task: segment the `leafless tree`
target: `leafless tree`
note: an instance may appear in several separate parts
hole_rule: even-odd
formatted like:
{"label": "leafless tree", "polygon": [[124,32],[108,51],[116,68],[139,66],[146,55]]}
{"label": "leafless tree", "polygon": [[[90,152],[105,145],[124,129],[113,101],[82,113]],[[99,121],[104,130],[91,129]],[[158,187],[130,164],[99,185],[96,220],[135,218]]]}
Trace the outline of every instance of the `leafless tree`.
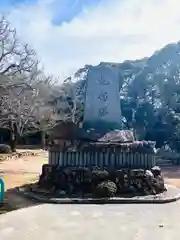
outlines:
{"label": "leafless tree", "polygon": [[[0,95],[1,95],[0,102],[0,126],[4,128],[8,128],[11,132],[12,141],[16,140],[24,135],[25,135],[31,131],[35,132],[40,131],[44,132],[49,123],[51,122],[52,116],[52,108],[48,104],[46,99],[47,97],[47,91],[43,93],[45,89],[45,84],[39,83],[38,82],[35,88],[35,84],[30,84],[21,82],[23,83],[18,83],[2,85],[0,87],[1,90]],[[43,86],[42,90],[40,87]]]}
{"label": "leafless tree", "polygon": [[40,130],[44,131],[45,126],[51,121],[52,115],[52,109],[48,106],[47,99],[51,91],[52,85],[52,76],[45,76],[43,69],[40,70],[35,51],[26,44],[20,41],[16,33],[16,29],[12,28],[11,24],[2,16],[0,20],[0,127],[2,127],[10,129],[11,135],[11,140],[14,141],[19,136],[21,137],[32,129],[36,131]]}
{"label": "leafless tree", "polygon": [[18,73],[29,72],[36,66],[37,66],[38,62],[36,59],[36,55],[35,51],[31,48],[30,48],[28,44],[25,44],[19,40],[16,33],[16,29],[12,28],[10,23],[6,20],[4,16],[1,16],[0,23],[0,75],[2,76],[6,75],[11,77]]}
{"label": "leafless tree", "polygon": [[59,88],[60,89],[56,89],[56,93],[54,95],[54,99],[53,104],[55,111],[58,120],[69,121],[73,121],[71,122],[77,123],[82,119],[84,106],[85,94],[86,84],[87,72],[90,66],[89,67],[88,65],[83,68],[78,70],[73,76],[66,79],[64,81]]}
{"label": "leafless tree", "polygon": [[79,113],[81,110],[83,106],[83,100],[79,94],[79,88],[81,85],[80,86],[76,83],[73,83],[70,77],[64,81],[64,82],[56,92],[53,103],[56,115],[58,120],[69,121],[71,121],[75,123],[77,122],[79,117]]}

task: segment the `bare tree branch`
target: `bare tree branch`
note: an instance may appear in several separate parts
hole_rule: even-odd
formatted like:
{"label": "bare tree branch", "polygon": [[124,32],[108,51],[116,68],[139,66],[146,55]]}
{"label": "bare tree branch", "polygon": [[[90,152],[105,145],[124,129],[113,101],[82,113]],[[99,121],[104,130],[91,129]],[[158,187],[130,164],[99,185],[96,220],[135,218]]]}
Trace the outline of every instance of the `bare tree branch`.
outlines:
{"label": "bare tree branch", "polygon": [[35,51],[26,44],[22,43],[18,38],[15,29],[11,27],[10,23],[2,16],[0,20],[0,75],[5,75],[12,76],[18,73],[18,72],[22,73],[23,72],[30,72],[34,66],[38,64]]}
{"label": "bare tree branch", "polygon": [[61,120],[65,121],[70,120],[75,123],[79,122],[79,120],[83,114],[84,100],[85,95],[83,94],[85,93],[83,89],[84,87],[84,81],[79,81],[75,83],[72,82],[72,78],[70,77],[64,81],[59,90],[59,92],[56,97],[52,100],[52,104],[54,108],[54,111],[57,117],[57,120]]}
{"label": "bare tree branch", "polygon": [[[46,128],[43,126],[50,124],[53,120],[52,113],[53,115],[52,107],[48,105],[47,99],[50,94],[51,89],[51,85],[46,82],[50,82],[50,77],[45,77],[39,70],[37,74],[34,73],[35,79],[32,80],[27,77],[26,82],[19,82],[11,83],[4,85],[0,85],[0,126],[3,127],[8,126],[9,119],[11,119],[20,137],[25,134],[24,133],[28,128],[32,127],[35,129],[39,129]],[[31,75],[28,76],[31,77]]]}

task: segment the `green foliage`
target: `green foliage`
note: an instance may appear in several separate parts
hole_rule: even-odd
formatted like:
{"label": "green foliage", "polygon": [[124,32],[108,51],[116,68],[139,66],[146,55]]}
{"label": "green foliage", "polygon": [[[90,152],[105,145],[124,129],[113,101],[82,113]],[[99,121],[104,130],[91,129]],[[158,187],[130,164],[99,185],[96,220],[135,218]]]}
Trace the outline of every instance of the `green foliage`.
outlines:
{"label": "green foliage", "polygon": [[[121,86],[122,86],[120,91],[122,114],[125,119],[125,128],[131,128],[140,133],[137,135],[148,140],[153,140],[157,142],[157,147],[160,147],[167,143],[173,148],[179,151],[176,143],[180,140],[180,41],[176,44],[170,44],[161,49],[153,54],[151,57],[133,61],[127,61],[117,64],[121,77],[119,81]],[[86,86],[86,78],[84,77],[91,66],[87,66],[77,71],[78,80],[79,88],[81,90],[85,84]],[[76,112],[78,109],[81,116],[83,113],[83,107],[77,107]],[[76,94],[82,99],[81,104],[83,101],[82,92],[80,91]],[[102,61],[101,65],[109,65],[112,63],[103,63]]]}

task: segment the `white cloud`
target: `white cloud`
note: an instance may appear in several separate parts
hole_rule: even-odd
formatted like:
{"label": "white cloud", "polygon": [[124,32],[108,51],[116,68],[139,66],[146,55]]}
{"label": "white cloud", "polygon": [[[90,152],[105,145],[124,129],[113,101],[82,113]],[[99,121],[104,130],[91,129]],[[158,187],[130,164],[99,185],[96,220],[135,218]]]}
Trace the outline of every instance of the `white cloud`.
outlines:
{"label": "white cloud", "polygon": [[52,20],[54,13],[58,11],[52,3],[59,0],[39,0],[39,2],[33,5],[25,5],[17,7],[11,10],[9,14],[9,19],[17,29],[19,34],[23,39],[31,44],[36,50],[45,67],[46,71],[55,74],[65,77],[72,72],[85,64],[97,64],[102,61],[110,61],[119,62],[128,59],[135,59],[150,55],[157,49],[162,47],[168,43],[180,40],[180,4],[179,0],[108,0],[103,2],[96,7],[86,8],[78,15],[68,23],[64,23],[59,26],[53,25]]}

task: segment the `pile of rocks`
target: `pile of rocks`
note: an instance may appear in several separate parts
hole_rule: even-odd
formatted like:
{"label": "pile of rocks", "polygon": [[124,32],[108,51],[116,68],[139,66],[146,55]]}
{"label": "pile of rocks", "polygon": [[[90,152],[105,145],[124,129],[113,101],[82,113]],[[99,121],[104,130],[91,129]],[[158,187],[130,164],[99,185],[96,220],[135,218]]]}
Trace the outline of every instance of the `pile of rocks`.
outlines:
{"label": "pile of rocks", "polygon": [[124,196],[151,195],[155,195],[166,191],[163,178],[161,174],[161,169],[158,167],[154,167],[150,170],[138,169],[127,169],[115,170],[92,168],[63,168],[46,164],[43,167],[42,173],[39,180],[39,187],[42,188],[51,190],[52,194],[67,196],[83,196],[90,195],[96,197],[105,197]]}

